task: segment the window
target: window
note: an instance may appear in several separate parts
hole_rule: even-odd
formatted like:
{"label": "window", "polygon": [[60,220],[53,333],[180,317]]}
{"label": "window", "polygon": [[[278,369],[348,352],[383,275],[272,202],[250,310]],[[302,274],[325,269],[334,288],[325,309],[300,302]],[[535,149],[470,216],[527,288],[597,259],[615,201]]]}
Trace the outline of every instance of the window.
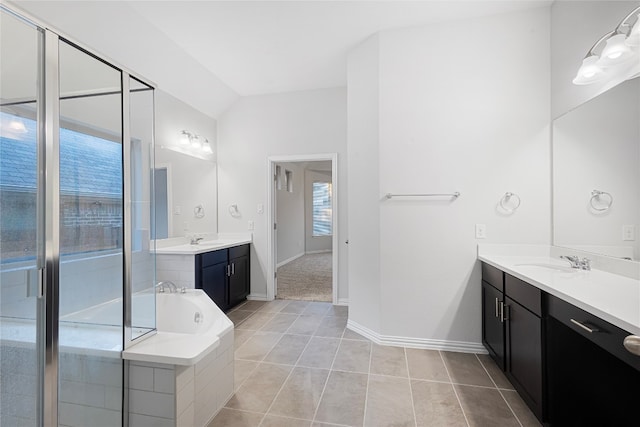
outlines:
{"label": "window", "polygon": [[313,182],[312,187],[312,211],[313,221],[312,234],[314,237],[327,236],[332,236],[332,184],[324,182]]}

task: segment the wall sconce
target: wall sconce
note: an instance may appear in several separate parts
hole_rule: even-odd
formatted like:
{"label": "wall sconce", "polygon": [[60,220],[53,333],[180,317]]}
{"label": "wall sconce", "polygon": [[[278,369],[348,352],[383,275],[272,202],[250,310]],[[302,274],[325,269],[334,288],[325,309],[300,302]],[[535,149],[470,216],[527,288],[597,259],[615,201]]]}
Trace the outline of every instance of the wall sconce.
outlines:
{"label": "wall sconce", "polygon": [[197,134],[188,130],[181,130],[178,142],[175,146],[167,148],[189,155],[206,160],[212,160],[212,156],[214,152],[212,145],[207,138]]}
{"label": "wall sconce", "polygon": [[[576,76],[572,82],[577,85],[586,85],[617,77],[623,81],[629,78],[634,77],[640,73],[640,7],[637,7],[624,18],[614,30],[601,37],[588,51]],[[599,55],[595,52],[600,49]]]}

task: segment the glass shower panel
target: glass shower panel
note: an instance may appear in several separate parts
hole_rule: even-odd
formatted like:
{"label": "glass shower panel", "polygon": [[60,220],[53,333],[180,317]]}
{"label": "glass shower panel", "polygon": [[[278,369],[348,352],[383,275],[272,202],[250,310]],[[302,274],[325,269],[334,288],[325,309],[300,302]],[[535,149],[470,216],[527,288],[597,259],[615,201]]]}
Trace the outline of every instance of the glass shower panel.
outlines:
{"label": "glass shower panel", "polygon": [[131,338],[134,340],[155,329],[155,260],[154,245],[155,237],[151,235],[151,227],[153,212],[152,196],[153,192],[153,179],[152,174],[154,162],[153,147],[154,107],[154,93],[152,88],[131,77],[129,81],[130,118],[131,162],[131,191],[132,263],[131,267],[132,283],[132,294],[131,307],[132,323]]}
{"label": "glass shower panel", "polygon": [[59,376],[59,423],[66,426],[120,425],[122,418],[122,362],[120,358],[123,342],[123,202],[122,97],[121,72],[72,45],[60,40],[59,47],[60,114],[60,207]]}
{"label": "glass shower panel", "polygon": [[0,10],[0,132],[0,426],[38,425],[38,399],[41,381],[37,340],[38,272],[42,259],[39,255],[42,245],[38,228],[38,128],[37,124],[38,88],[38,46],[42,41],[42,32],[5,11]]}

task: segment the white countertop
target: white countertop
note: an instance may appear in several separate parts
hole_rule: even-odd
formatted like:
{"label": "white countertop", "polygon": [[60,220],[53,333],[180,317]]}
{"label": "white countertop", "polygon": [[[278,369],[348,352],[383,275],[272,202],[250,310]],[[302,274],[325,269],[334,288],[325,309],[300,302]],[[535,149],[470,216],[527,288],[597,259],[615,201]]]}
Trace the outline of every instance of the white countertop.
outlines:
{"label": "white countertop", "polygon": [[157,254],[186,255],[193,255],[227,248],[251,243],[252,240],[250,236],[248,237],[229,238],[200,241],[198,244],[192,245],[188,243],[163,247],[157,247],[154,252]]}
{"label": "white countertop", "polygon": [[561,259],[545,255],[543,251],[534,251],[527,255],[525,251],[513,251],[518,255],[509,255],[493,253],[479,249],[478,259],[539,288],[544,291],[578,307],[618,327],[636,335],[640,335],[640,281],[635,279],[595,269],[588,271],[568,268],[569,263]]}

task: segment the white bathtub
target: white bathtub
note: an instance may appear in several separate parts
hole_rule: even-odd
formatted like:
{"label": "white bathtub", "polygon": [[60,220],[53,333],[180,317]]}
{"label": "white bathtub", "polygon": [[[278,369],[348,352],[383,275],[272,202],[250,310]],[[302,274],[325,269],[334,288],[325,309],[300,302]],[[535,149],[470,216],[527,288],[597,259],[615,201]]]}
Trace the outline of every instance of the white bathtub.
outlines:
{"label": "white bathtub", "polygon": [[156,319],[157,333],[149,337],[142,338],[122,353],[123,359],[187,366],[195,364],[214,350],[219,344],[222,336],[233,330],[233,324],[202,290],[196,289],[188,289],[186,293],[160,293],[156,295]]}

